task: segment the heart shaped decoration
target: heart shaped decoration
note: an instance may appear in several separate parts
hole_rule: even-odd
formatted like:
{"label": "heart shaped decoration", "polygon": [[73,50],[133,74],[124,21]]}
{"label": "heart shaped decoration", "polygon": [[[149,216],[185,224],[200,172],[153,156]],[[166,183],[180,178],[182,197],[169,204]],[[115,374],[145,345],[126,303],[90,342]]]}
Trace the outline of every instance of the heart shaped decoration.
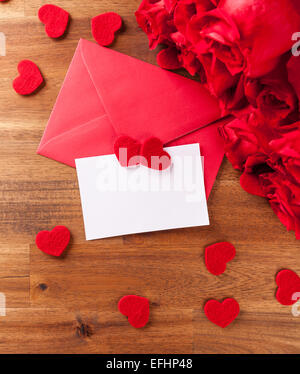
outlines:
{"label": "heart shaped decoration", "polygon": [[283,305],[291,305],[295,303],[300,297],[300,277],[294,272],[288,269],[284,269],[279,272],[276,277],[276,281],[278,288],[276,293],[276,297],[279,302]]}
{"label": "heart shaped decoration", "polygon": [[161,171],[167,169],[171,164],[171,157],[163,148],[163,144],[158,138],[152,137],[147,140],[142,144],[136,140],[128,136],[122,135],[115,140],[114,147],[114,152],[120,163],[124,167],[135,166],[141,164],[146,167]]}
{"label": "heart shaped decoration", "polygon": [[50,232],[45,230],[38,233],[36,237],[36,244],[39,249],[45,253],[57,257],[61,255],[66,248],[70,240],[70,231],[64,226],[57,226]]}
{"label": "heart shaped decoration", "polygon": [[121,298],[118,304],[118,308],[120,312],[124,315],[128,317],[128,320],[131,325],[136,328],[140,328],[144,327],[147,323],[149,319],[149,301],[147,298],[134,295],[128,295]]}
{"label": "heart shaped decoration", "polygon": [[14,79],[13,83],[13,87],[16,92],[21,95],[28,95],[33,93],[43,82],[43,78],[39,69],[36,64],[29,60],[22,60],[18,65],[18,70],[20,75]]}
{"label": "heart shaped decoration", "polygon": [[152,169],[158,170],[162,171],[170,167],[171,163],[171,156],[167,152],[163,150],[163,143],[158,138],[150,138],[144,142],[141,149],[142,161],[143,165]]}
{"label": "heart shaped decoration", "polygon": [[205,263],[207,268],[209,272],[215,275],[219,275],[223,273],[226,269],[226,264],[234,258],[236,253],[235,248],[231,243],[227,242],[219,242],[221,243],[216,243],[210,246],[206,247],[205,252]]}
{"label": "heart shaped decoration", "polygon": [[135,166],[139,164],[140,160],[140,156],[139,158],[141,145],[139,142],[132,138],[124,135],[117,138],[114,144],[114,152],[120,163],[123,167]]}
{"label": "heart shaped decoration", "polygon": [[93,18],[91,22],[92,28],[92,34],[94,38],[99,44],[103,46],[107,46],[113,43],[115,37],[115,33],[121,28],[122,24],[122,19],[117,13],[111,12],[101,14]]}
{"label": "heart shaped decoration", "polygon": [[52,38],[58,38],[62,36],[65,32],[68,25],[69,19],[69,13],[63,9],[55,5],[47,4],[39,8],[38,16],[40,20],[45,26],[45,30],[48,36]]}
{"label": "heart shaped decoration", "polygon": [[221,303],[216,300],[210,300],[205,304],[204,311],[208,319],[215,324],[223,328],[227,327],[230,324],[236,319],[238,315],[240,310],[238,302],[232,298],[227,298]]}

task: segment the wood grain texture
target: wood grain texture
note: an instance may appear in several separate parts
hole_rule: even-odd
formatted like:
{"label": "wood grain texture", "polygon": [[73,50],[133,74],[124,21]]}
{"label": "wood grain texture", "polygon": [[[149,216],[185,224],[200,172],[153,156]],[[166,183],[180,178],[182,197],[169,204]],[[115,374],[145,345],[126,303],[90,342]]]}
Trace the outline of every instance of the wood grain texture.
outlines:
{"label": "wood grain texture", "polygon": [[[0,292],[7,294],[7,317],[0,317],[0,353],[300,353],[300,319],[292,316],[290,307],[280,306],[274,296],[276,288],[274,279],[276,271],[289,267],[300,274],[300,244],[280,223],[265,200],[247,194],[239,187],[239,175],[225,159],[208,202],[212,226],[127,236],[90,242],[85,242],[76,170],[39,156],[35,152],[80,36],[92,40],[90,29],[90,18],[105,11],[116,11],[124,18],[125,26],[112,48],[151,63],[155,63],[155,52],[148,50],[146,37],[136,24],[134,14],[140,0],[59,0],[55,1],[27,0],[12,0],[0,4],[0,32],[5,33],[7,41],[7,55],[0,58],[0,140]],[[38,7],[47,2],[62,6],[71,13],[72,18],[67,37],[57,42],[47,37],[37,17]],[[59,223],[68,226],[72,233],[72,241],[65,256],[60,259],[52,258],[40,252],[34,245],[35,234],[41,229],[50,229]],[[12,90],[12,80],[17,75],[17,63],[24,58],[32,59],[39,65],[46,79],[46,86],[32,97],[20,97]],[[117,303],[120,297],[133,292],[151,299],[151,320],[144,330],[134,330],[117,310]],[[241,312],[237,320],[224,330],[210,323],[203,314],[203,305],[208,298],[222,299],[226,297],[234,297],[240,302]],[[205,245],[227,239],[236,245],[237,255],[223,275],[216,277],[207,272],[203,259]]]}

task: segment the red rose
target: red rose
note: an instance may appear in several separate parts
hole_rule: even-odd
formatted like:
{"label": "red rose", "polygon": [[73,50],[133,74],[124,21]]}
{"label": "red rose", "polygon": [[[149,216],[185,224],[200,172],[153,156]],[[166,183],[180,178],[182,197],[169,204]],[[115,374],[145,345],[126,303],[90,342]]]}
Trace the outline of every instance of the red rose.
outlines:
{"label": "red rose", "polygon": [[181,34],[185,36],[186,34],[186,29],[189,22],[193,15],[197,13],[196,7],[194,1],[188,1],[189,2],[183,1],[178,2],[176,8],[175,6],[174,15],[174,23],[177,29]]}
{"label": "red rose", "polygon": [[[242,188],[249,193],[267,198],[272,208],[282,223],[286,226],[287,230],[294,230],[296,233],[296,238],[300,240],[300,184],[298,183],[300,180],[300,164],[299,147],[297,153],[297,160],[290,156],[284,162],[284,158],[281,159],[272,154],[271,158],[265,154],[261,153],[257,153],[249,156],[245,164],[245,168],[240,180]],[[290,163],[289,168],[284,168],[288,163]],[[288,154],[291,154],[290,150],[286,150]]]}
{"label": "red rose", "polygon": [[182,48],[178,56],[178,58],[184,68],[194,77],[197,73],[200,78],[200,82],[204,83],[206,82],[206,77],[204,72],[203,67],[196,55],[191,51],[190,52],[188,48]]}
{"label": "red rose", "polygon": [[149,49],[155,49],[158,44],[168,42],[170,34],[177,31],[173,22],[173,18],[172,14],[167,11],[164,0],[143,0],[135,14],[137,21],[139,25],[147,35],[149,40]]}
{"label": "red rose", "polygon": [[214,58],[224,63],[229,73],[233,76],[243,71],[244,65],[244,58],[239,48],[240,34],[238,29],[232,19],[221,8],[217,8],[210,11],[196,14],[191,19],[187,27],[187,38],[193,46],[193,48],[198,55],[207,54],[212,54]]}
{"label": "red rose", "polygon": [[[290,83],[293,87],[298,97],[298,100],[300,104],[300,73],[299,75],[300,69],[300,56],[296,57],[292,56],[289,61],[287,65],[288,75],[288,79]],[[300,112],[300,105],[298,108]],[[300,25],[299,28],[300,30]]]}
{"label": "red rose", "polygon": [[295,124],[296,129],[287,133],[280,137],[269,142],[268,154],[258,152],[248,157],[244,167],[244,171],[240,180],[242,188],[249,193],[267,198],[272,208],[279,218],[282,223],[286,226],[287,230],[295,230],[297,239],[300,239],[300,127],[300,123]]}
{"label": "red rose", "polygon": [[241,37],[239,42],[239,46],[246,60],[246,74],[252,77],[256,77],[264,75],[270,72],[277,64],[282,54],[290,50],[294,42],[291,39],[293,33],[299,30],[300,21],[299,4],[298,0],[222,0],[219,5],[220,9],[226,13],[232,19],[240,33]]}
{"label": "red rose", "polygon": [[[288,174],[284,168],[278,164],[273,164],[273,162],[266,154],[258,153],[248,157],[245,168],[240,180],[242,188],[249,193],[263,197],[268,199],[271,207],[282,223],[286,226],[287,230],[294,230],[296,233],[296,238],[300,240],[300,187],[299,183],[296,183],[292,176]],[[299,179],[299,169],[295,175]],[[299,163],[298,166],[294,165],[295,168],[299,167]]]}
{"label": "red rose", "polygon": [[165,6],[167,10],[169,13],[173,11],[179,0],[164,0]]}
{"label": "red rose", "polygon": [[236,119],[231,122],[220,129],[220,135],[224,138],[225,144],[225,152],[227,157],[232,164],[235,169],[243,170],[248,157],[260,152],[259,142],[256,136],[252,130],[246,122]]}
{"label": "red rose", "polygon": [[193,51],[191,43],[186,39],[186,32],[187,26],[191,18],[197,13],[212,9],[216,6],[216,2],[213,0],[178,0],[174,9],[174,24],[177,30],[178,31],[170,35],[178,50],[178,59],[181,63],[184,68],[192,75],[198,74],[202,83],[204,83],[206,80],[205,74],[200,61],[196,54]]}
{"label": "red rose", "polygon": [[274,170],[269,166],[268,161],[268,156],[263,153],[257,153],[248,157],[245,166],[243,174],[241,175],[240,182],[242,188],[247,192],[251,194],[263,197],[266,197],[266,194],[262,187],[261,182],[261,176],[274,172]]}
{"label": "red rose", "polygon": [[170,35],[173,42],[175,43],[177,51],[177,58],[182,67],[183,67],[193,76],[198,74],[202,83],[204,83],[206,79],[202,66],[199,60],[195,54],[188,48],[187,43],[185,36],[179,31]]}
{"label": "red rose", "polygon": [[268,199],[272,208],[279,218],[282,223],[286,226],[287,230],[295,230],[297,239],[300,239],[300,122],[295,123],[295,130],[289,132],[280,137],[270,142],[270,161],[276,170],[274,174],[262,175],[260,183],[265,194]]}
{"label": "red rose", "polygon": [[288,231],[293,230],[295,231],[297,239],[300,239],[300,187],[288,179],[286,179],[279,173],[273,173],[265,174],[261,176],[261,185],[266,197],[267,197],[272,208],[282,223],[284,224]]}
{"label": "red rose", "polygon": [[260,78],[246,78],[244,83],[245,89],[245,94],[250,104],[252,105],[257,121],[266,123],[270,127],[275,127],[287,125],[298,117],[296,117],[298,111],[297,98],[294,90],[290,83],[288,82],[287,71],[284,64],[281,64],[270,73]]}
{"label": "red rose", "polygon": [[245,105],[245,98],[243,90],[243,81],[242,72],[244,68],[245,61],[239,47],[240,35],[239,31],[232,19],[220,8],[216,8],[210,11],[199,13],[193,16],[188,24],[186,32],[187,38],[193,51],[198,57],[201,62],[206,73],[207,81],[210,91],[220,99],[223,109],[237,109]]}
{"label": "red rose", "polygon": [[294,123],[295,130],[284,134],[284,135],[279,138],[272,140],[269,145],[271,153],[271,157],[273,164],[276,164],[282,175],[294,182],[300,185],[300,122]]}
{"label": "red rose", "polygon": [[178,0],[176,7],[174,11],[174,23],[178,31],[185,35],[186,35],[186,30],[189,22],[194,15],[208,11],[214,9],[217,5],[215,1],[211,0]]}

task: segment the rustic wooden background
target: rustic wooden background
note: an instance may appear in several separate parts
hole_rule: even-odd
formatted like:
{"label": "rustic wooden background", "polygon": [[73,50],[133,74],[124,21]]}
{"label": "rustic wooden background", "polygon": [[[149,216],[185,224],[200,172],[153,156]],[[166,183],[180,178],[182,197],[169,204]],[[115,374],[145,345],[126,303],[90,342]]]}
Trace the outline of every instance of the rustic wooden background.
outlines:
{"label": "rustic wooden background", "polygon": [[[232,169],[228,161],[224,161],[209,201],[211,227],[197,228],[136,235],[89,242],[85,241],[80,200],[75,170],[51,160],[38,156],[35,152],[78,41],[80,37],[92,40],[90,29],[90,18],[105,11],[117,11],[123,18],[126,26],[111,48],[155,64],[155,52],[148,50],[146,37],[136,24],[134,14],[140,0],[58,0],[54,1],[30,0],[11,0],[0,4],[0,31],[6,35],[7,55],[0,58],[0,141],[0,291],[7,295],[7,316],[0,318],[0,353],[300,353],[300,317],[293,317],[290,307],[281,306],[274,297],[276,287],[274,279],[276,272],[282,268],[290,268],[300,274],[300,243],[295,240],[293,233],[288,233],[273,213],[265,200],[247,194],[239,187],[239,174]],[[38,8],[46,2],[54,3],[67,9],[73,17],[66,38],[57,41],[49,39],[37,17]],[[51,228],[59,224],[66,225],[72,231],[72,242],[65,256],[59,259],[45,255],[33,245],[37,231]],[[12,80],[17,74],[17,63],[24,58],[31,59],[39,65],[46,80],[46,86],[32,97],[20,97],[12,90]],[[135,330],[117,310],[117,302],[123,295],[132,293],[148,297],[151,301],[151,315],[149,324],[143,329]],[[205,245],[227,239],[236,245],[237,255],[224,274],[217,278],[206,271],[203,255]],[[241,312],[236,321],[226,329],[221,329],[208,321],[203,312],[203,305],[208,298],[222,299],[226,297],[234,297],[240,302]]]}

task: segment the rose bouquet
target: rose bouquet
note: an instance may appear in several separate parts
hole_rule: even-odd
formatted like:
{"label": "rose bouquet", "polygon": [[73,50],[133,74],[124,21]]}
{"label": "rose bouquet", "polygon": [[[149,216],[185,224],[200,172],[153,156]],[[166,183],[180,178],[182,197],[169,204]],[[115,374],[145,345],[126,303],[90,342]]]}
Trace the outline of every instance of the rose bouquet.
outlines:
{"label": "rose bouquet", "polygon": [[224,139],[226,155],[234,167],[242,172],[241,185],[247,192],[267,198],[272,208],[286,228],[296,232],[296,238],[300,238],[300,55],[295,46],[297,35],[300,31],[300,0],[143,0],[136,14],[137,23],[148,34],[150,50],[156,48],[159,43],[167,46],[157,54],[157,62],[162,68],[171,69],[185,68],[193,76],[197,76],[219,100],[224,116],[230,114],[235,116],[234,120],[219,130]]}

